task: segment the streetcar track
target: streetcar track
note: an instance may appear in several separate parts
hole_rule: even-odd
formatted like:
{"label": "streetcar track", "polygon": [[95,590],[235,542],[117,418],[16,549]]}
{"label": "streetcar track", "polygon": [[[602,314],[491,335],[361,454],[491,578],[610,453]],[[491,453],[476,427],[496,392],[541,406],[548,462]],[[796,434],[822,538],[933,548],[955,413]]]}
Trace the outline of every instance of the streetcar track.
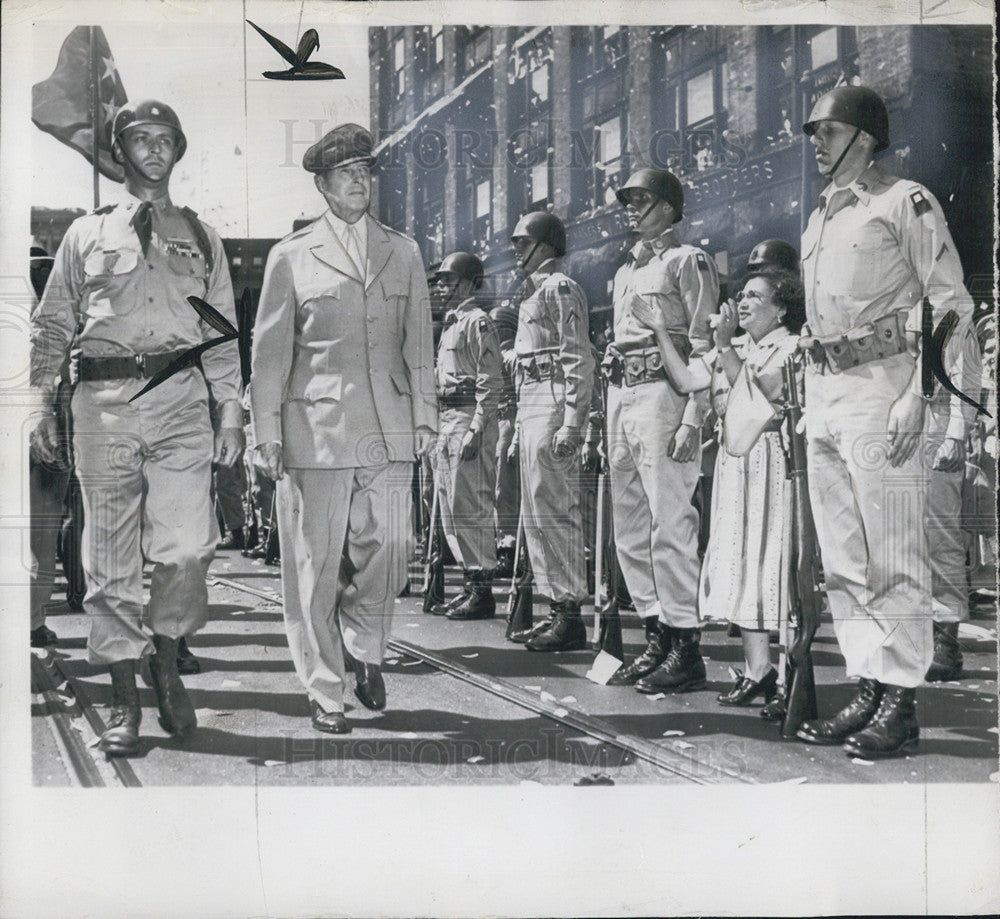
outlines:
{"label": "streetcar track", "polygon": [[[708,785],[735,782],[758,784],[754,778],[738,771],[725,768],[669,746],[662,745],[635,735],[621,732],[611,723],[573,708],[561,702],[547,700],[503,678],[484,675],[439,653],[400,639],[390,638],[387,645],[396,652],[422,661],[440,671],[576,731],[613,746],[695,784]],[[248,586],[233,579],[215,576],[209,582],[281,604],[283,598],[276,592]]]}
{"label": "streetcar track", "polygon": [[[72,724],[74,719],[83,718],[96,737],[100,737],[106,729],[106,725],[79,681],[65,673],[55,656],[49,655],[46,662],[39,655],[31,653],[31,674],[33,688],[43,701],[46,717],[56,739],[56,743],[72,782],[83,787],[107,787],[94,751],[85,741],[81,733]],[[124,787],[138,787],[142,785],[128,761],[120,757],[103,757],[113,771],[114,778]],[[64,692],[60,692],[59,686],[65,686]]]}

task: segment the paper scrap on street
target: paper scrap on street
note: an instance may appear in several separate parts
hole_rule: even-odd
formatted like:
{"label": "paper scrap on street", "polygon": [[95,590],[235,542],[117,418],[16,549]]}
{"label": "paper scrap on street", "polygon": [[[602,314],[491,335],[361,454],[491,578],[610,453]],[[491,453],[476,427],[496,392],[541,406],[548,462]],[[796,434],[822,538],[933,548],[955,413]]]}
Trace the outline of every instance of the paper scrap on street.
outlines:
{"label": "paper scrap on street", "polygon": [[594,660],[591,668],[586,674],[587,679],[600,685],[607,685],[608,681],[611,677],[622,665],[622,661],[606,652],[602,649]]}

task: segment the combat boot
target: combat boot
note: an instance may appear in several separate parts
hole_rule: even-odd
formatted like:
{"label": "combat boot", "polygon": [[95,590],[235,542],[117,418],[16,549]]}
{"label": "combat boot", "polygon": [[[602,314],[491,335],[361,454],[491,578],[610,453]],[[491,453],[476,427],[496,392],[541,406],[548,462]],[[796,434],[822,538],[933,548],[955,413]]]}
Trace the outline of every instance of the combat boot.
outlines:
{"label": "combat boot", "polygon": [[464,601],[450,609],[446,614],[447,618],[454,620],[477,620],[492,619],[495,615],[496,605],[492,590],[492,573],[479,570],[470,572],[470,592]]}
{"label": "combat boot", "polygon": [[530,639],[547,631],[552,627],[556,615],[550,610],[549,616],[529,628],[515,631],[508,636],[509,641],[520,644],[525,644]]}
{"label": "combat boot", "polygon": [[197,724],[195,711],[177,671],[178,640],[154,634],[153,641],[156,651],[149,659],[149,669],[159,708],[159,722],[164,731],[182,739],[193,731]]}
{"label": "combat boot", "polygon": [[934,648],[933,659],[925,677],[926,682],[940,682],[956,680],[960,678],[963,668],[963,658],[958,639],[959,624],[955,622],[940,623],[935,621],[933,625],[933,634]]}
{"label": "combat boot", "polygon": [[664,627],[671,637],[670,651],[662,665],[636,683],[636,689],[640,692],[648,694],[663,692],[668,693],[685,692],[703,688],[706,682],[706,669],[700,651],[700,629]]}
{"label": "combat boot", "polygon": [[110,756],[128,756],[136,754],[139,748],[139,731],[142,715],[136,681],[134,660],[124,660],[110,665],[110,670],[112,685],[112,698],[111,711],[106,730],[102,734],[98,748]]}
{"label": "combat boot", "polygon": [[849,736],[863,729],[873,718],[880,705],[885,689],[884,685],[873,679],[862,678],[859,681],[857,694],[846,707],[831,718],[803,722],[796,734],[798,738],[812,744],[825,745],[835,745],[843,743]]}
{"label": "combat boot", "polygon": [[844,744],[844,750],[847,755],[871,759],[887,758],[900,755],[916,747],[920,735],[915,710],[915,689],[890,685],[886,685],[878,710],[865,728],[847,737]]}
{"label": "combat boot", "polygon": [[463,588],[461,592],[451,600],[446,602],[431,605],[429,612],[434,615],[439,616],[447,615],[453,609],[465,602],[471,596],[471,584],[472,572],[468,570],[463,570]]}
{"label": "combat boot", "polygon": [[186,639],[182,636],[178,642],[178,650],[177,665],[178,673],[182,675],[193,675],[201,672],[201,666],[200,662],[193,654],[187,646]]}
{"label": "combat boot", "polygon": [[633,686],[642,678],[650,674],[664,663],[670,651],[671,639],[669,628],[655,616],[646,618],[645,623],[645,636],[647,644],[643,652],[628,665],[618,669],[609,679],[607,685],[618,686]]}
{"label": "combat boot", "polygon": [[527,639],[524,646],[530,651],[549,652],[584,650],[587,646],[587,634],[580,610],[580,604],[574,600],[551,603],[552,619],[550,627]]}

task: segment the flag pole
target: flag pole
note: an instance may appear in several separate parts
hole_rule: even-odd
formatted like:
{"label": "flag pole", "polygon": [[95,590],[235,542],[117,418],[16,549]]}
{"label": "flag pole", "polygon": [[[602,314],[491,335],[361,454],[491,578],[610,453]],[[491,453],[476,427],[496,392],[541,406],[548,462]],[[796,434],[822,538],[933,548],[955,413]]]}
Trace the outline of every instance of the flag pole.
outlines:
{"label": "flag pole", "polygon": [[92,133],[92,165],[94,210],[100,207],[99,176],[98,158],[99,154],[99,131],[100,113],[98,67],[97,63],[95,27],[89,25],[91,109]]}

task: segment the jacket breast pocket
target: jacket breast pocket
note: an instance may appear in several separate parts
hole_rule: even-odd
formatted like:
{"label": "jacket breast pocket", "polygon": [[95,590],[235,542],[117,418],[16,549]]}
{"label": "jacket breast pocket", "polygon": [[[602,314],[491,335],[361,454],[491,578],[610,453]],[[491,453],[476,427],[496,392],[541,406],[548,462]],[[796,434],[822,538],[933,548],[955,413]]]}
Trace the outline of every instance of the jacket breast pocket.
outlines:
{"label": "jacket breast pocket", "polygon": [[208,287],[207,268],[204,257],[197,248],[174,247],[167,250],[167,261],[170,272],[177,279],[186,295],[194,295],[203,296]]}
{"label": "jacket breast pocket", "polygon": [[85,288],[87,294],[85,310],[88,316],[93,319],[111,318],[128,314],[137,306],[139,298],[130,288],[129,277],[137,269],[139,254],[137,250],[126,247],[107,249],[98,249],[90,253],[84,260]]}

